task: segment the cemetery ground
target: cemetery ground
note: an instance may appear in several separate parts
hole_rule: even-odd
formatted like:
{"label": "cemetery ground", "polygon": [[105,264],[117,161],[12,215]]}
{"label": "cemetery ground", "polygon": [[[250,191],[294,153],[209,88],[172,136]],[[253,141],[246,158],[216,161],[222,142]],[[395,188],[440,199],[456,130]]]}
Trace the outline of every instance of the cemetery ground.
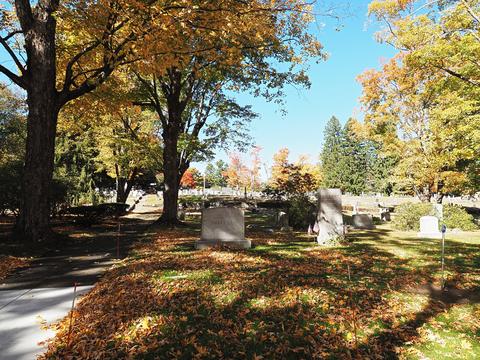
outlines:
{"label": "cemetery ground", "polygon": [[248,250],[230,250],[223,248],[194,251],[194,243],[199,237],[199,218],[188,217],[188,227],[174,230],[157,229],[137,243],[128,256],[110,270],[80,302],[72,314],[56,325],[57,336],[50,344],[44,359],[189,358],[249,358],[253,359],[344,358],[480,359],[480,253],[480,232],[447,235],[446,264],[447,291],[441,291],[440,241],[415,238],[417,234],[392,231],[387,224],[379,226],[374,230],[350,231],[346,245],[332,248],[323,248],[316,245],[314,238],[302,233],[270,232],[264,225],[265,219],[257,215],[247,217],[246,223],[258,225],[247,229],[247,238],[252,240],[253,248]]}
{"label": "cemetery ground", "polygon": [[67,219],[57,219],[53,221],[54,229],[59,235],[53,242],[36,246],[23,246],[7,238],[13,226],[12,218],[1,218],[0,225],[0,359],[7,360],[33,359],[44,350],[40,343],[55,335],[54,331],[48,325],[64,317],[71,308],[75,285],[76,294],[81,295],[89,291],[104,273],[114,264],[129,253],[131,245],[144,236],[151,236],[147,226],[159,216],[158,208],[143,208],[120,219],[121,227],[120,236],[118,232],[118,221],[112,218],[90,225],[73,223]]}

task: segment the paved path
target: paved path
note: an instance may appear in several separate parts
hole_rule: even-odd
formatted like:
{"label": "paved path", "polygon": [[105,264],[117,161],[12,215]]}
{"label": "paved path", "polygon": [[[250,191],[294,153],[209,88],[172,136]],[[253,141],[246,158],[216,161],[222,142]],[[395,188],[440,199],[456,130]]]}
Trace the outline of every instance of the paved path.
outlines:
{"label": "paved path", "polygon": [[[73,297],[73,284],[77,283],[77,297],[88,292],[108,268],[117,261],[117,232],[111,228],[100,228],[94,229],[95,236],[90,236],[79,231],[76,237],[65,248],[48,253],[43,257],[34,259],[29,267],[20,271],[7,279],[5,283],[0,285],[0,360],[31,360],[44,351],[44,346],[37,344],[50,338],[55,334],[52,330],[44,330],[44,324],[50,324],[64,317],[71,308]],[[122,219],[122,233],[120,237],[120,257],[126,256],[132,244],[140,238],[146,235],[147,224],[159,217],[157,208],[142,208],[127,216]]]}

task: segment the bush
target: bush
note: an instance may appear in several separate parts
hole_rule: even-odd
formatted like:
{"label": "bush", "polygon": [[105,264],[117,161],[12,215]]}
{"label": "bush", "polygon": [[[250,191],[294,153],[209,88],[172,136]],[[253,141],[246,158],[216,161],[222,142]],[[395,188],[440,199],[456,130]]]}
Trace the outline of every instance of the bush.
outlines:
{"label": "bush", "polygon": [[123,215],[126,211],[129,205],[121,203],[105,203],[103,204],[83,206],[71,207],[61,212],[66,215],[72,215],[76,217],[76,222],[82,225],[86,225],[88,226],[97,223],[103,219],[110,217],[117,217]]}
{"label": "bush", "polygon": [[406,203],[399,206],[395,208],[395,216],[392,222],[393,227],[398,230],[407,231],[420,231],[420,218],[424,216],[430,215],[434,215],[434,210],[432,204],[420,204]]}
{"label": "bush", "polygon": [[448,229],[452,229],[456,228],[465,231],[472,231],[478,229],[478,228],[474,221],[474,217],[472,215],[468,214],[466,210],[460,206],[451,204],[444,206],[444,222]]}
{"label": "bush", "polygon": [[21,188],[22,178],[23,163],[19,161],[11,161],[13,162],[8,162],[0,166],[0,214],[11,213],[17,215],[19,210],[22,198]]}
{"label": "bush", "polygon": [[[432,204],[416,204],[408,203],[398,206],[395,210],[396,215],[393,220],[393,228],[404,231],[419,231],[420,223],[420,219],[422,216],[435,215],[435,211]],[[452,229],[456,228],[465,231],[471,231],[478,228],[475,223],[472,215],[468,214],[466,210],[461,207],[456,205],[449,204],[444,206],[444,222],[448,229]]]}
{"label": "bush", "polygon": [[305,230],[310,225],[315,222],[315,217],[316,205],[308,199],[308,197],[304,195],[298,195],[289,199],[289,208],[288,212],[289,216],[289,225],[296,229],[301,229]]}

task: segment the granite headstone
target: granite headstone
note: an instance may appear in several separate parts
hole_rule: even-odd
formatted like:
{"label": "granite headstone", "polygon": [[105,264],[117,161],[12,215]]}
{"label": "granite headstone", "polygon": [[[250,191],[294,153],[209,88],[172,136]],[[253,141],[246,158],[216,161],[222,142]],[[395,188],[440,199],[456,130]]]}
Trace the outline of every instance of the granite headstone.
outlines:
{"label": "granite headstone", "polygon": [[344,227],[343,223],[341,191],[340,189],[320,189],[318,193],[318,208],[317,219],[319,231],[318,232],[317,242],[321,245],[329,245],[333,243],[337,240],[344,237]]}
{"label": "granite headstone", "polygon": [[245,239],[245,228],[244,213],[242,209],[236,208],[225,208],[210,208],[202,210],[201,235],[201,239],[195,243],[195,249],[201,249],[221,245],[237,248],[251,248],[251,242]]}
{"label": "granite headstone", "polygon": [[352,224],[355,229],[372,229],[374,228],[372,215],[368,214],[354,214],[352,218]]}

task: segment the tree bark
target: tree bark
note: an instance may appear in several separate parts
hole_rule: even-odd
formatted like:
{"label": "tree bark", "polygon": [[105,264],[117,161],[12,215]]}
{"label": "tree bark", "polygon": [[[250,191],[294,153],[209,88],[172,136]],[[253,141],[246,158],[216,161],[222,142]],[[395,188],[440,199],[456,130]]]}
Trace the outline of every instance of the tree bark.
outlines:
{"label": "tree bark", "polygon": [[125,178],[121,177],[117,177],[116,182],[116,202],[119,203],[125,203],[127,199],[128,195],[126,192],[126,184],[127,180]]}
{"label": "tree bark", "polygon": [[24,76],[27,84],[27,103],[28,107],[27,128],[26,153],[24,170],[22,206],[16,229],[17,234],[23,241],[34,242],[45,240],[50,233],[49,222],[50,209],[49,202],[50,189],[53,172],[56,129],[59,110],[56,81],[55,18],[46,12],[43,17],[39,15],[31,25],[25,36],[25,47],[27,54],[27,71]]}
{"label": "tree bark", "polygon": [[426,185],[425,186],[418,188],[420,187],[414,187],[414,191],[417,196],[421,202],[425,203],[429,203],[431,201],[432,193],[430,189],[430,186]]}
{"label": "tree bark", "polygon": [[133,187],[133,185],[138,174],[138,169],[134,168],[128,179],[121,177],[118,176],[118,172],[117,170],[116,189],[117,194],[116,198],[116,202],[119,203],[126,203],[126,202],[131,191]]}
{"label": "tree bark", "polygon": [[162,215],[159,221],[164,224],[169,225],[174,225],[178,223],[178,195],[181,176],[179,176],[178,159],[177,147],[178,143],[178,136],[170,129],[166,129],[163,133],[164,146],[163,159],[164,184],[163,195],[163,210]]}

